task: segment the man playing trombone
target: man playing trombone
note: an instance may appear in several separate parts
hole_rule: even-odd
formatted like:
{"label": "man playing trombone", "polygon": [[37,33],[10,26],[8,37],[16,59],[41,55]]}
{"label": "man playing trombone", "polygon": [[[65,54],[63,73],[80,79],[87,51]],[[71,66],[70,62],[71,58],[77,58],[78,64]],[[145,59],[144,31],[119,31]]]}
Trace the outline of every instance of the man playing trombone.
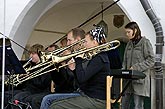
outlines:
{"label": "man playing trombone", "polygon": [[[77,89],[77,85],[75,81],[75,79],[73,73],[75,69],[75,64],[73,59],[70,59],[72,60],[68,60],[66,63],[66,61],[61,63],[62,64],[66,64],[68,65],[64,68],[61,68],[59,69],[62,74],[66,73],[65,76],[67,73],[68,77],[67,77],[68,79],[66,84],[70,83],[73,85],[69,87],[68,88],[66,87],[68,89],[66,90],[63,90],[63,93],[71,93],[72,92]],[[67,37],[67,46],[69,46],[81,40],[82,39],[84,39],[85,35],[85,34],[84,30],[83,30],[79,28],[76,28],[72,29],[68,32]],[[56,92],[55,94],[50,94],[44,97],[42,101],[40,109],[47,109],[52,102],[53,100],[54,102],[54,95],[56,95],[56,93],[59,95],[59,99],[61,99],[61,97],[64,98],[69,96],[65,95],[67,96],[63,96],[64,95],[61,92],[57,91]],[[71,48],[64,51],[63,54],[65,55],[69,54],[75,50],[73,49],[77,49],[80,48],[79,44],[77,45],[73,45],[73,47],[71,47]],[[53,77],[57,78],[55,79],[54,80],[54,81],[58,81],[57,80],[58,77],[55,77],[55,73]],[[72,90],[70,90],[71,89],[70,88],[73,87]],[[71,91],[70,92],[68,91],[66,91],[69,90]],[[72,75],[73,77],[71,80]],[[60,96],[61,94],[62,96]]]}
{"label": "man playing trombone", "polygon": [[[70,93],[66,93],[59,95],[60,94],[55,94],[54,97],[54,102],[50,105],[49,109],[64,109],[62,108],[71,109],[77,109],[81,108],[86,109],[103,109],[105,108],[106,88],[106,76],[110,74],[110,65],[107,53],[103,52],[97,53],[98,52],[94,50],[88,52],[89,54],[86,53],[82,55],[82,54],[75,56],[74,57],[76,65],[74,74],[77,81],[79,85],[79,87],[76,92]],[[96,28],[88,32],[85,36],[85,42],[84,46],[88,49],[104,44],[106,40],[105,39],[105,34],[102,28],[98,27],[96,27]],[[88,55],[85,59],[84,58],[85,55]],[[44,108],[47,109],[49,108]]]}

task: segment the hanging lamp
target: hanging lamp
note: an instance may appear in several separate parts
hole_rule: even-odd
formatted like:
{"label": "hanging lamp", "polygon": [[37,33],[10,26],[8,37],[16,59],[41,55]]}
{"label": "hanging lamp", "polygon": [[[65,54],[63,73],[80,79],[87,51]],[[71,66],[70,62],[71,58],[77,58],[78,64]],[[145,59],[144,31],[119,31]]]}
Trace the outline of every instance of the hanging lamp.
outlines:
{"label": "hanging lamp", "polygon": [[102,16],[101,19],[102,17],[101,21],[96,25],[102,27],[106,35],[107,38],[108,34],[108,26],[103,19],[103,1],[101,4],[102,11],[102,15],[101,13]]}

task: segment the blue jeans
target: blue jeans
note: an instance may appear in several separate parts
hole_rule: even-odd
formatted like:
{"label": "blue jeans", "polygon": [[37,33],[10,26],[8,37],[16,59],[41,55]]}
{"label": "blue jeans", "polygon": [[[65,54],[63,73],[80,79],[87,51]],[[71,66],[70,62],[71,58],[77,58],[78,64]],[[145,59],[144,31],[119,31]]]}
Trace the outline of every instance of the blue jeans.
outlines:
{"label": "blue jeans", "polygon": [[78,93],[63,93],[61,94],[50,94],[45,96],[42,100],[40,109],[48,109],[52,102],[56,100],[66,99],[67,98],[79,96],[81,95]]}

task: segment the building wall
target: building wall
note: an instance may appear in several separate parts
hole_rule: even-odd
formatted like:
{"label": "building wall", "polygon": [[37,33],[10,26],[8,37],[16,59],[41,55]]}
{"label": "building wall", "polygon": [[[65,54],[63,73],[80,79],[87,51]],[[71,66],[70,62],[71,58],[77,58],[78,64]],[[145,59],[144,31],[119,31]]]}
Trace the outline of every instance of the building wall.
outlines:
{"label": "building wall", "polygon": [[0,22],[0,32],[5,33],[5,35],[10,37],[9,35],[17,19],[23,10],[28,4],[31,1],[29,0],[20,0],[22,1],[18,0],[0,0],[0,17],[1,15]]}
{"label": "building wall", "polygon": [[[6,1],[5,3],[1,0],[0,3],[0,7],[1,7],[5,8],[3,10],[5,11],[1,11],[0,14],[1,16],[2,14],[3,18],[0,22],[1,23],[0,30],[4,32],[1,32],[4,34],[22,46],[23,47],[21,47],[14,43],[12,43],[12,46],[18,58],[21,59],[24,49],[21,48],[24,47],[25,47],[29,38],[29,37],[32,32],[35,25],[37,21],[47,9],[47,7],[52,8],[50,7],[51,3],[55,4],[61,0],[58,0],[21,0],[22,1],[14,0],[4,0]],[[18,5],[17,6],[18,1],[20,5],[20,9]],[[10,16],[14,16],[15,17],[10,17]],[[14,9],[14,13],[13,11]],[[16,13],[15,11],[16,9]],[[4,19],[6,20],[3,20]]]}
{"label": "building wall", "polygon": [[[52,6],[62,0],[0,0],[0,17],[1,15],[0,22],[0,32],[17,42],[24,47],[25,47],[30,35],[31,34],[34,27],[39,18],[44,14],[50,5]],[[156,38],[155,31],[151,22],[145,13],[139,1],[140,0],[121,0],[118,4],[125,14],[126,14],[130,21],[137,21],[142,31],[142,35],[146,36],[150,40],[155,52],[155,48]],[[164,14],[165,10],[164,6],[165,2],[165,0],[149,0],[156,14],[160,20],[161,23],[164,30],[165,30],[165,16]],[[13,45],[14,50],[19,58],[21,58],[22,57],[23,49],[20,49],[17,45]],[[152,96],[152,105],[153,109],[154,109],[155,103],[154,91],[153,91]],[[155,80],[153,76],[153,75],[151,79],[152,83],[152,90],[154,90],[155,86]],[[163,55],[163,61],[161,62],[165,63],[165,55]],[[23,26],[27,28],[22,29]],[[165,69],[163,66],[163,70],[165,73],[164,69]],[[162,96],[165,98],[165,94]],[[163,49],[165,52],[165,47]],[[153,72],[151,74],[153,74],[154,74],[154,70]],[[0,35],[1,38],[3,36],[1,35]],[[165,100],[164,101],[163,105],[164,103],[165,105]]]}
{"label": "building wall", "polygon": [[[151,42],[155,52],[156,50],[156,46],[155,48],[156,40],[156,36],[154,28],[150,20],[146,14],[139,0],[121,0],[119,4],[119,5],[123,10],[131,21],[135,21],[138,22],[139,25],[141,29],[142,33],[142,35],[147,37]],[[151,1],[149,0],[150,3],[154,3],[150,5],[154,8],[153,9],[158,17],[160,18],[160,22],[161,22],[163,29],[165,26],[165,17],[162,12],[165,11],[163,8],[159,8],[162,7],[163,7],[161,3],[165,2],[165,1],[161,0],[160,0],[160,3],[155,2],[154,0]],[[165,55],[163,55],[163,59],[162,62],[165,63]],[[163,49],[165,50],[165,46]]]}
{"label": "building wall", "polygon": [[[11,0],[1,0],[0,3],[0,16],[2,16],[0,20],[0,31],[11,38],[12,39],[20,43],[20,45],[24,46],[25,47],[31,32],[32,32],[33,28],[36,23],[36,22],[40,17],[46,10],[48,6],[54,2],[53,5],[62,0],[43,0],[45,1],[37,0]],[[154,29],[149,19],[145,13],[139,1],[140,0],[120,0],[119,5],[131,21],[137,21],[142,31],[142,34],[151,40],[154,50],[155,52],[155,42],[156,38]],[[163,28],[165,28],[165,15],[164,17],[163,13],[165,10],[165,8],[163,8],[163,3],[164,5],[165,1],[161,0],[156,0],[158,1],[153,0],[149,0],[152,4],[153,8],[160,19],[160,21],[162,24]],[[15,45],[13,45],[15,52],[16,50],[17,56],[20,58],[22,56],[23,50],[19,50],[21,49]],[[23,31],[20,26],[25,26],[26,24],[26,29],[25,27]],[[163,63],[165,63],[165,54],[163,57]],[[29,23],[29,19],[31,19],[30,21]],[[6,1],[5,3],[3,2]]]}

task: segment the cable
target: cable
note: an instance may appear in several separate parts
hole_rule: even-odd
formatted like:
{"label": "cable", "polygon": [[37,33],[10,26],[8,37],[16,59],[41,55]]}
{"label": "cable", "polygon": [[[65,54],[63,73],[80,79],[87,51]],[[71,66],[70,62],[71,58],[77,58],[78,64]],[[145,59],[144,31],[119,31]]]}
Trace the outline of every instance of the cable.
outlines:
{"label": "cable", "polygon": [[[99,12],[84,22],[77,27],[79,28],[87,23],[96,17],[100,14],[101,14],[108,9],[114,5],[121,0],[118,0],[108,6],[104,9],[103,9]],[[55,44],[66,37],[66,35],[62,37],[53,43],[54,44]]]}
{"label": "cable", "polygon": [[2,35],[7,39],[8,39],[23,49],[29,53],[30,53],[30,51],[22,46],[22,45],[19,44],[13,40],[6,36],[2,33],[0,31],[1,36]]}

